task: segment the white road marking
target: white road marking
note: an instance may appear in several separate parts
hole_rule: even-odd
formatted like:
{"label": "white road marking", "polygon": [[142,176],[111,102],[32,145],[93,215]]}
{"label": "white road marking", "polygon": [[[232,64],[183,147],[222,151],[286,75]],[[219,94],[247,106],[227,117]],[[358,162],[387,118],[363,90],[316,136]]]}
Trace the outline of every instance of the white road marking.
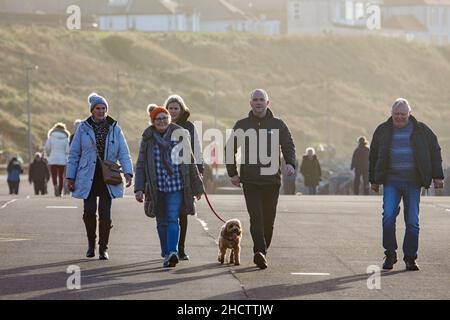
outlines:
{"label": "white road marking", "polygon": [[291,273],[291,275],[299,275],[314,276],[328,276],[331,274],[329,273]]}
{"label": "white road marking", "polygon": [[79,207],[75,206],[48,206],[45,208],[50,209],[76,209]]}
{"label": "white road marking", "polygon": [[27,195],[26,199],[29,200],[30,199],[30,195]]}
{"label": "white road marking", "polygon": [[28,241],[31,239],[22,239],[16,238],[18,239],[12,238],[0,238],[0,242],[9,242],[24,241]]}
{"label": "white road marking", "polygon": [[210,229],[207,227],[207,223],[199,218],[197,216],[197,219],[200,223],[205,231],[207,231]]}
{"label": "white road marking", "polygon": [[0,207],[0,209],[4,209],[5,208],[10,204],[17,201],[17,199],[12,199],[14,200],[11,200],[7,202],[3,205]]}
{"label": "white road marking", "polygon": [[450,209],[446,209],[447,212],[450,212]]}

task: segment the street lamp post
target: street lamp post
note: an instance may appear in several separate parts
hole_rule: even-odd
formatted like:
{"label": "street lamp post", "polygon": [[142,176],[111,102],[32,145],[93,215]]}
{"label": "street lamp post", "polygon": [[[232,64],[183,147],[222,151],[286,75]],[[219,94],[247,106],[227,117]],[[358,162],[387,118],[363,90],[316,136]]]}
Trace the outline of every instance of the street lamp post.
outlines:
{"label": "street lamp post", "polygon": [[32,146],[31,125],[31,109],[30,88],[30,81],[29,72],[33,70],[37,70],[39,66],[35,65],[37,66],[32,66],[26,67],[26,79],[27,99],[27,119],[28,139],[28,161],[31,162],[32,156]]}

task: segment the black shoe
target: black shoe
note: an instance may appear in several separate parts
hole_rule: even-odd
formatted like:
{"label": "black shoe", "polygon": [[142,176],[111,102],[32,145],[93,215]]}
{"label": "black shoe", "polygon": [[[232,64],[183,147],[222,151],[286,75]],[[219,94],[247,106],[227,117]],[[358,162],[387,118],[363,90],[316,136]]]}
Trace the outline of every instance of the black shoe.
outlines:
{"label": "black shoe", "polygon": [[386,259],[385,260],[382,267],[385,270],[392,270],[394,265],[397,261],[397,257],[395,253],[394,255],[386,255],[384,259]]}
{"label": "black shoe", "polygon": [[97,220],[95,216],[91,216],[84,213],[83,218],[86,229],[88,241],[88,249],[86,253],[86,257],[90,258],[95,257],[95,246],[96,238]]}
{"label": "black shoe", "polygon": [[169,255],[168,260],[168,267],[175,267],[176,265],[179,261],[179,260],[178,256],[176,252],[173,252]]}
{"label": "black shoe", "polygon": [[189,256],[184,252],[179,252],[178,257],[179,255],[179,260],[189,261],[187,260],[189,260]]}
{"label": "black shoe", "polygon": [[256,265],[257,266],[261,269],[266,269],[268,265],[267,266],[267,261],[265,257],[261,252],[256,252],[254,256],[254,260],[253,260]]}
{"label": "black shoe", "polygon": [[93,242],[89,242],[88,249],[86,253],[86,257],[89,258],[95,257],[95,239]]}
{"label": "black shoe", "polygon": [[419,267],[420,266],[416,263],[415,259],[407,258],[406,259],[405,257],[404,262],[405,260],[406,270],[411,271],[416,271],[420,270]]}
{"label": "black shoe", "polygon": [[112,227],[111,220],[109,220],[99,219],[99,259],[102,260],[109,260],[109,256],[107,251],[108,247],[110,232],[110,231]]}
{"label": "black shoe", "polygon": [[107,250],[107,248],[101,247],[99,249],[99,260],[109,260],[109,256]]}

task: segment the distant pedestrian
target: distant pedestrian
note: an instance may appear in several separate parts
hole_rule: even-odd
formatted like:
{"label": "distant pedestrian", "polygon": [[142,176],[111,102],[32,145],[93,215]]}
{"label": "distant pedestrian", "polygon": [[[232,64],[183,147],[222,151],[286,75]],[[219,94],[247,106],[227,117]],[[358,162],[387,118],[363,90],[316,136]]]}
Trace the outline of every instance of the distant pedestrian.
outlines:
{"label": "distant pedestrian", "polygon": [[369,143],[365,137],[362,136],[358,138],[358,146],[355,150],[352,157],[351,167],[350,169],[355,171],[354,180],[354,187],[353,187],[355,195],[359,195],[360,184],[361,176],[363,181],[363,185],[364,195],[369,195],[369,178],[368,180],[369,172],[369,155],[370,149],[368,145]]}
{"label": "distant pedestrian", "polygon": [[29,169],[29,177],[28,179],[30,183],[34,185],[35,196],[40,194],[43,195],[47,194],[47,184],[50,178],[50,173],[47,165],[45,161],[43,161],[41,153],[37,152],[35,155],[34,161],[30,164]]}
{"label": "distant pedestrian", "polygon": [[406,265],[406,270],[419,270],[416,260],[418,256],[419,236],[419,208],[421,187],[428,189],[433,181],[435,189],[442,189],[444,176],[443,174],[441,151],[437,137],[429,127],[411,115],[411,107],[406,99],[400,98],[394,102],[391,111],[391,117],[385,122],[379,125],[373,135],[370,151],[369,172],[369,178],[373,192],[379,192],[379,185],[383,185],[383,217],[382,221],[383,233],[383,246],[385,250],[385,259],[382,269],[391,270],[397,261],[396,219],[400,211],[400,203],[403,198],[404,210],[404,218],[406,227],[403,245],[404,261]]}
{"label": "distant pedestrian", "polygon": [[304,178],[304,184],[307,189],[309,195],[316,195],[317,191],[317,187],[321,181],[321,177],[322,173],[320,164],[314,148],[310,147],[306,149],[306,155],[303,156],[303,159],[301,164],[300,171]]}
{"label": "distant pedestrian", "polygon": [[7,181],[9,188],[9,194],[13,194],[18,195],[19,191],[20,180],[20,176],[23,172],[22,166],[17,157],[13,157],[8,164],[7,169]]}
{"label": "distant pedestrian", "polygon": [[84,120],[78,119],[77,118],[74,122],[74,130],[72,134],[70,135],[69,140],[69,146],[72,143],[74,136],[76,132],[76,131],[82,122]]}
{"label": "distant pedestrian", "polygon": [[57,197],[61,196],[63,188],[64,180],[65,170],[67,163],[67,159],[69,151],[69,140],[70,134],[66,127],[65,123],[57,123],[48,131],[48,138],[45,145],[45,150],[48,156],[48,163],[50,167],[52,181],[54,188],[54,193]]}

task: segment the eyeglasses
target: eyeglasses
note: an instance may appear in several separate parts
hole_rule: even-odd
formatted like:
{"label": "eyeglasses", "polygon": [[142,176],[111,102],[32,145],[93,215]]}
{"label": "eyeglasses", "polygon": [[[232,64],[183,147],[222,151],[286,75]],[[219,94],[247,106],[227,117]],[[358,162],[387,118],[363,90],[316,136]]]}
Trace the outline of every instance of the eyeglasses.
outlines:
{"label": "eyeglasses", "polygon": [[155,118],[155,121],[164,122],[162,121],[167,121],[168,119],[168,117],[162,117],[158,118]]}
{"label": "eyeglasses", "polygon": [[260,99],[256,98],[253,98],[252,101],[255,102],[262,101],[260,102],[265,102],[266,101],[265,98],[258,98]]}

